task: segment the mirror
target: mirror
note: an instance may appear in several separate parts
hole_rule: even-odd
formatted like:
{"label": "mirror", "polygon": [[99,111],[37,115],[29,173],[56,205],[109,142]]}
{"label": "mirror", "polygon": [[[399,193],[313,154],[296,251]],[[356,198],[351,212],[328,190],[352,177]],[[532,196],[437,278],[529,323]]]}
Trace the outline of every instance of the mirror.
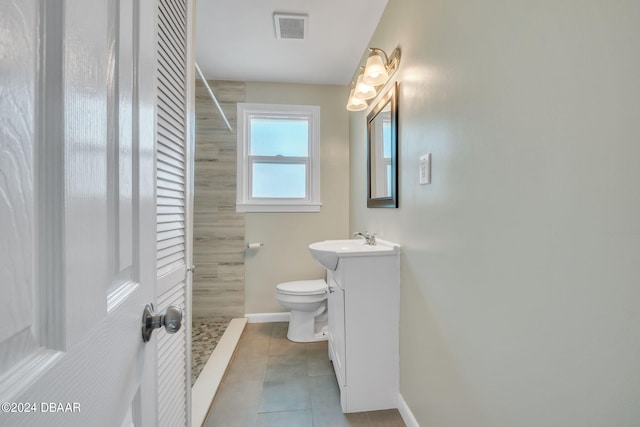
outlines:
{"label": "mirror", "polygon": [[394,84],[383,96],[367,117],[367,127],[368,161],[367,165],[368,187],[367,208],[398,208],[397,154],[398,148],[398,120],[397,97],[398,83]]}

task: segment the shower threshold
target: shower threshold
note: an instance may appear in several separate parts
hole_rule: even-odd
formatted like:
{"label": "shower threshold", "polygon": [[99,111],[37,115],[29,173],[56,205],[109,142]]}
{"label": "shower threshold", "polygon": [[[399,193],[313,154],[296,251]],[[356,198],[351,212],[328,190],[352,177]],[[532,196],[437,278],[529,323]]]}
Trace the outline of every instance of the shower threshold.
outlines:
{"label": "shower threshold", "polygon": [[241,335],[247,322],[247,318],[236,318],[231,320],[224,333],[192,386],[191,401],[191,425],[198,426],[203,423],[227,368],[230,362]]}

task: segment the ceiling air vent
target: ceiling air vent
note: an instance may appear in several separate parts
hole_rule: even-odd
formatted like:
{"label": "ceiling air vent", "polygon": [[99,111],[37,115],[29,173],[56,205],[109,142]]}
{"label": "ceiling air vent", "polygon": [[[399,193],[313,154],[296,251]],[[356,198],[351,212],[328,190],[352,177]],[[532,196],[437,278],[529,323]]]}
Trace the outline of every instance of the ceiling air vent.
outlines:
{"label": "ceiling air vent", "polygon": [[274,13],[274,22],[276,38],[279,39],[285,39],[302,40],[307,38],[308,26],[308,15],[294,14]]}

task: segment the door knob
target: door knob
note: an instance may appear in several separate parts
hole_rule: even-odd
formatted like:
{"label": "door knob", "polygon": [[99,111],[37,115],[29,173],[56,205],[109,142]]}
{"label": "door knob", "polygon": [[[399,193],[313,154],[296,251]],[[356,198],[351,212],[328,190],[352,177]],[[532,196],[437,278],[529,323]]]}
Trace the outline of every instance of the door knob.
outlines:
{"label": "door knob", "polygon": [[142,322],[142,337],[144,342],[148,342],[150,340],[153,330],[164,326],[167,333],[175,333],[180,329],[183,315],[181,306],[171,305],[166,309],[164,314],[155,313],[152,304],[148,304],[144,307]]}

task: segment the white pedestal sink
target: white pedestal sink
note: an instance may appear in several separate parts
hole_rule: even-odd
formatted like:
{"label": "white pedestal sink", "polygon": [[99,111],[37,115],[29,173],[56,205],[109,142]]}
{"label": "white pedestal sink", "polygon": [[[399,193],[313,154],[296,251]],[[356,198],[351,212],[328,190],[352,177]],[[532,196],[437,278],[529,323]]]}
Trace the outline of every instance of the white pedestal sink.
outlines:
{"label": "white pedestal sink", "polygon": [[339,258],[348,257],[377,256],[388,256],[399,252],[399,246],[398,244],[379,239],[375,245],[367,245],[363,239],[349,239],[345,240],[327,240],[313,243],[309,245],[309,249],[313,258],[328,270],[332,271],[336,270]]}

